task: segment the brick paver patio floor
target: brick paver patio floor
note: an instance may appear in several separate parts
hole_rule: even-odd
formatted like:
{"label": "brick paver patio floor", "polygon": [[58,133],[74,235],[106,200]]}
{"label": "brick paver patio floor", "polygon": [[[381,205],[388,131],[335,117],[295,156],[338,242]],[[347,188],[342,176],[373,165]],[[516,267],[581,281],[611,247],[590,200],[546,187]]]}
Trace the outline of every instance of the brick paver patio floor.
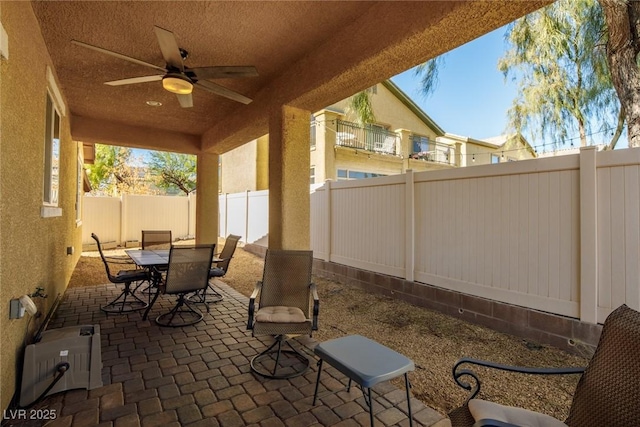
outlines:
{"label": "brick paver patio floor", "polygon": [[[270,343],[269,338],[254,338],[246,328],[248,299],[223,283],[217,282],[223,301],[213,304],[202,322],[192,326],[175,328],[159,327],[152,319],[171,308],[174,297],[161,296],[151,311],[149,320],[143,322],[141,312],[119,315],[105,314],[98,308],[115,296],[120,289],[113,284],[67,290],[49,329],[82,324],[99,324],[101,329],[103,387],[92,390],[71,390],[50,396],[39,406],[56,410],[57,420],[47,423],[49,427],[75,426],[153,427],[194,426],[220,426],[225,427],[248,426],[369,426],[368,409],[358,386],[346,391],[347,378],[326,364],[323,371],[317,405],[311,407],[317,371],[316,359],[312,351],[314,339],[299,340],[311,361],[311,367],[305,375],[288,380],[265,379],[252,373],[249,366],[250,359]],[[376,426],[409,425],[406,413],[405,391],[386,382],[374,387]],[[416,399],[412,399],[414,426],[430,426],[443,417]]]}

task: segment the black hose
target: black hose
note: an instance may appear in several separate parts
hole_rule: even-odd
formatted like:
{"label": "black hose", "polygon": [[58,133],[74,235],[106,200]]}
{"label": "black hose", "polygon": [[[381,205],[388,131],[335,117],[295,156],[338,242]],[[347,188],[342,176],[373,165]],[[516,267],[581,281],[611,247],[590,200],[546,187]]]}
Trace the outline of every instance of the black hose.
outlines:
{"label": "black hose", "polygon": [[56,376],[50,385],[31,403],[25,406],[18,406],[18,409],[29,409],[44,398],[50,390],[54,387],[70,368],[70,364],[67,362],[61,362],[56,365],[57,372]]}

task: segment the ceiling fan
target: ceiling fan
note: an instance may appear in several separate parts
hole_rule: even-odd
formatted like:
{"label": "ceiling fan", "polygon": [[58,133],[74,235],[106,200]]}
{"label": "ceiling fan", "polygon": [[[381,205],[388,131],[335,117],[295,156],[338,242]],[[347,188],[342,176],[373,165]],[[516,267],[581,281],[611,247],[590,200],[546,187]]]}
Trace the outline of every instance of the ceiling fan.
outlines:
{"label": "ceiling fan", "polygon": [[163,87],[168,91],[176,94],[180,105],[185,108],[193,107],[192,92],[194,86],[247,105],[253,100],[245,96],[210,81],[210,79],[245,77],[252,77],[259,76],[254,66],[214,66],[189,68],[184,65],[184,61],[188,56],[188,52],[178,46],[175,36],[172,32],[154,25],[156,35],[166,66],[162,67],[112,51],[75,40],[70,43],[103,53],[162,72],[161,74],[137,77],[105,82],[106,85],[117,86],[158,81],[162,81]]}

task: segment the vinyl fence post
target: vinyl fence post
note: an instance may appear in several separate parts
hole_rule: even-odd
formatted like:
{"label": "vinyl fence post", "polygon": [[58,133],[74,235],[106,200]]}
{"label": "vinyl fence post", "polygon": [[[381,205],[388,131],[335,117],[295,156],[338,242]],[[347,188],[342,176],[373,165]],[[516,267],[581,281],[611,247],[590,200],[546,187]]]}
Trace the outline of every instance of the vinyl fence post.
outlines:
{"label": "vinyl fence post", "polygon": [[125,242],[125,238],[128,227],[127,204],[127,200],[128,194],[121,194],[120,199],[120,234],[119,236],[120,242],[117,242],[117,244],[121,245]]}
{"label": "vinyl fence post", "polygon": [[245,232],[244,239],[245,243],[249,243],[249,220],[250,210],[249,206],[250,202],[250,191],[246,189],[245,194]]}
{"label": "vinyl fence post", "polygon": [[325,255],[325,261],[330,263],[331,257],[331,223],[332,225],[331,216],[331,180],[325,180],[325,212],[323,220],[323,224],[326,250]]}
{"label": "vinyl fence post", "polygon": [[407,169],[405,176],[405,252],[405,279],[409,281],[414,281],[415,249],[415,211],[414,207],[415,203],[414,175],[412,169]]}
{"label": "vinyl fence post", "polygon": [[598,268],[597,243],[597,181],[596,160],[597,152],[595,146],[581,148],[580,153],[580,271],[580,321],[597,324]]}

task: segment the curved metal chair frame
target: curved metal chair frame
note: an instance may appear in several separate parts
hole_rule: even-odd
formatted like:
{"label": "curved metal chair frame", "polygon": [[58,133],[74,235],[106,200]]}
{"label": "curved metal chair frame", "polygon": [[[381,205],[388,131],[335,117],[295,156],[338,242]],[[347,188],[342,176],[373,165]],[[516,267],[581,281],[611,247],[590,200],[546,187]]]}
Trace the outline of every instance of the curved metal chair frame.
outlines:
{"label": "curved metal chair frame", "polygon": [[637,385],[640,380],[640,318],[640,312],[623,305],[611,313],[605,321],[597,348],[587,367],[551,368],[533,368],[503,365],[485,361],[467,358],[460,359],[454,366],[452,371],[455,382],[460,386],[471,393],[464,405],[452,411],[449,416],[453,427],[490,426],[515,427],[505,420],[486,418],[475,420],[469,408],[469,403],[479,394],[481,387],[480,379],[476,373],[465,367],[470,364],[518,373],[542,375],[582,374],[575,391],[568,418],[564,421],[568,426],[593,427],[608,425],[615,426],[639,425],[640,419],[640,389]]}
{"label": "curved metal chair frame", "polygon": [[[107,304],[100,307],[103,312],[110,313],[114,313],[118,314],[131,312],[141,310],[147,307],[148,303],[135,295],[135,292],[142,283],[149,280],[149,275],[148,271],[139,269],[129,270],[120,270],[115,275],[111,273],[110,264],[115,265],[132,265],[132,263],[122,258],[108,257],[104,255],[99,238],[93,232],[91,237],[96,241],[99,253],[104,264],[109,281],[115,284],[123,284],[124,288],[120,294],[113,300]],[[139,282],[134,289],[131,288],[133,284]]]}
{"label": "curved metal chair frame", "polygon": [[266,378],[292,378],[303,374],[309,368],[309,359],[292,345],[289,340],[292,336],[307,335],[311,336],[313,331],[318,329],[319,301],[315,284],[311,282],[313,255],[312,251],[274,250],[267,250],[262,281],[258,282],[250,298],[248,313],[247,329],[252,331],[252,336],[269,335],[274,336],[275,342],[252,359],[250,364],[252,371]]}
{"label": "curved metal chair frame", "polygon": [[[177,295],[176,305],[168,312],[160,315],[155,319],[156,323],[162,326],[178,327],[192,325],[199,322],[203,319],[203,314],[188,300],[187,295],[205,288],[208,284],[208,275],[213,255],[214,245],[199,245],[195,246],[172,246],[170,251],[168,269],[158,285],[158,289],[150,306],[154,304],[160,293]],[[155,271],[154,276],[160,278],[161,272]]]}

